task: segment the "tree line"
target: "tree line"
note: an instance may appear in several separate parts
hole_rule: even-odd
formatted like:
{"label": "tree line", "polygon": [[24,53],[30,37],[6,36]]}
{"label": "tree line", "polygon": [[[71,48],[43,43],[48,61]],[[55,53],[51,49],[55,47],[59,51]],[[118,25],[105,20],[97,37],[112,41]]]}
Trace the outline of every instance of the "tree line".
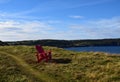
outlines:
{"label": "tree line", "polygon": [[0,41],[0,45],[2,46],[7,45],[26,45],[30,46],[34,45],[38,45],[38,44],[43,46],[47,46],[62,47],[78,47],[83,46],[81,47],[88,46],[120,46],[120,39],[102,39],[88,40],[57,40],[48,39],[44,40],[32,40],[18,41],[12,41],[4,42]]}

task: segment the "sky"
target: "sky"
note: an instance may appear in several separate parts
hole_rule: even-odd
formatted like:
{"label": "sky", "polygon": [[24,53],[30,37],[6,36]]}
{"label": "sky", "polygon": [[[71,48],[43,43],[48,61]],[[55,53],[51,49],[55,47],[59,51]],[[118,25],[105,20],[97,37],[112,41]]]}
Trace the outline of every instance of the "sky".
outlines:
{"label": "sky", "polygon": [[95,39],[117,38],[120,38],[120,0],[0,0],[0,40],[5,41],[12,41],[31,40],[50,39],[68,40]]}

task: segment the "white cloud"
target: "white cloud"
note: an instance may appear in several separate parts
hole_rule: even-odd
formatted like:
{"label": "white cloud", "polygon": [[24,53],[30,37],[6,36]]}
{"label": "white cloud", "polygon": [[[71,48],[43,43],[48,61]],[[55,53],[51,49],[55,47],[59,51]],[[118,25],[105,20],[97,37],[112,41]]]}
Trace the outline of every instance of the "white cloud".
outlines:
{"label": "white cloud", "polygon": [[89,38],[120,38],[120,17],[113,17],[115,18],[108,19],[104,19],[92,21],[89,21],[84,24],[76,24],[70,25],[70,29],[76,31],[74,32],[79,32],[79,36],[81,37],[81,34],[83,38],[83,34],[86,39]]}
{"label": "white cloud", "polygon": [[8,21],[4,21],[0,22],[0,29],[3,28],[8,28],[19,27],[17,25],[20,23],[16,22],[10,20]]}
{"label": "white cloud", "polygon": [[75,15],[71,16],[68,17],[76,19],[80,19],[85,18],[83,16]]}
{"label": "white cloud", "polygon": [[[49,21],[31,21],[25,20],[27,21],[19,20],[8,20],[10,19],[4,20],[5,21],[0,20],[0,40],[5,41],[22,40],[26,40],[43,39],[90,39],[107,38],[120,38],[120,17],[115,17],[108,19],[92,20],[84,22],[84,24],[75,24],[69,23],[69,25],[65,22],[53,21],[55,20]],[[67,28],[64,28],[65,27]]]}
{"label": "white cloud", "polygon": [[6,20],[11,20],[9,19],[15,20],[13,19],[26,20],[35,20],[46,19],[48,17],[39,17],[27,15],[23,15],[19,13],[20,14],[14,13],[9,13],[0,11],[0,19],[1,21]]}
{"label": "white cloud", "polygon": [[50,24],[57,24],[62,23],[62,21],[56,20],[48,20],[47,22]]}
{"label": "white cloud", "polygon": [[17,21],[18,22],[14,21],[3,21],[5,22],[0,22],[0,40],[19,40],[34,39],[39,39],[45,35],[48,34],[49,36],[49,32],[52,28],[47,24],[43,22],[39,21],[21,21],[23,22]]}

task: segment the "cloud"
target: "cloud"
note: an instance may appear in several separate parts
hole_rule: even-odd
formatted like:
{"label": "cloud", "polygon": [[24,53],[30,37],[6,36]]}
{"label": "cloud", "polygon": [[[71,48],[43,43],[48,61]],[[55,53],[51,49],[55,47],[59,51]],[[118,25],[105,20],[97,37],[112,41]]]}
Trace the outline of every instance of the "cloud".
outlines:
{"label": "cloud", "polygon": [[80,19],[85,18],[83,16],[75,15],[71,16],[68,17],[76,19]]}
{"label": "cloud", "polygon": [[27,15],[17,14],[18,13],[13,13],[1,12],[0,10],[0,20],[8,20],[12,19],[12,20],[16,19],[23,20],[34,20],[47,19],[47,17],[39,17]]}
{"label": "cloud", "polygon": [[[32,19],[39,19],[38,17],[34,17],[27,15],[22,14],[10,13],[0,12],[0,40],[22,40],[39,39],[49,39],[47,38],[54,39],[90,39],[107,38],[119,38],[120,36],[120,17],[115,17],[107,19],[92,20],[86,21],[84,19],[84,23],[82,24],[72,24],[74,23],[69,21],[69,23],[63,20],[62,21],[56,20],[45,20],[44,18],[44,21],[35,21]],[[78,15],[72,15],[68,17],[70,17],[76,19],[81,19],[85,17]],[[30,13],[32,13],[31,11]]]}
{"label": "cloud", "polygon": [[120,38],[120,17],[114,17],[110,19],[105,19],[90,21],[88,21],[84,24],[76,24],[70,25],[70,29],[78,33],[79,31],[79,34],[78,34],[81,38],[81,36],[87,38],[85,39],[90,38],[94,38],[92,39],[99,38]]}
{"label": "cloud", "polygon": [[[109,19],[91,20],[85,22],[87,23],[81,24],[68,24],[70,25],[63,23],[65,24],[64,27],[61,28],[61,25],[54,25],[54,23],[50,23],[47,21],[20,21],[12,20],[0,21],[0,40],[6,41],[23,40],[27,40],[44,39],[69,39],[67,40],[74,39],[95,39],[112,38],[120,38],[120,17],[114,17]],[[61,22],[60,24],[62,24]],[[64,28],[65,27],[67,28]]]}
{"label": "cloud", "polygon": [[50,24],[59,24],[63,22],[59,20],[58,20],[48,20],[47,22]]}
{"label": "cloud", "polygon": [[41,37],[45,37],[43,36],[47,34],[49,35],[49,31],[53,28],[51,27],[47,24],[43,22],[39,21],[21,21],[23,22],[19,21],[14,21],[8,20],[10,21],[4,21],[0,22],[0,40],[20,40],[35,39],[40,39]]}
{"label": "cloud", "polygon": [[[49,0],[51,1],[38,2],[38,4],[33,6],[33,7],[24,11],[13,12],[13,13],[8,12],[0,11],[0,19],[4,20],[9,19],[15,19],[30,20],[39,20],[44,19],[42,20],[46,19],[51,18],[47,16],[37,17],[32,15],[31,13],[41,13],[39,14],[44,13],[46,12],[46,13],[51,11],[55,11],[56,13],[56,10],[62,10],[66,9],[75,8],[81,7],[94,5],[103,3],[113,1],[115,0],[99,0],[101,1],[97,0],[90,0],[92,1],[84,0],[86,1],[74,0],[75,1],[71,0]],[[83,16],[75,15],[70,15],[72,16],[68,16],[75,19],[79,19],[84,18]],[[3,2],[8,2],[13,0],[0,0],[1,4]]]}

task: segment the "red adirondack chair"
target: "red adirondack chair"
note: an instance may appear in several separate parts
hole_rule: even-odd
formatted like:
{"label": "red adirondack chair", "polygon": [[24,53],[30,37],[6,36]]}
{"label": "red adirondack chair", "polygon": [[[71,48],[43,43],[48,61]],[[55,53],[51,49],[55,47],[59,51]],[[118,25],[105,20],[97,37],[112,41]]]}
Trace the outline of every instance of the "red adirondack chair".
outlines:
{"label": "red adirondack chair", "polygon": [[41,45],[36,45],[35,48],[36,46],[37,53],[37,55],[36,53],[38,63],[42,61],[43,60],[45,60],[47,62],[52,59],[51,52],[51,50],[47,52],[45,52]]}

